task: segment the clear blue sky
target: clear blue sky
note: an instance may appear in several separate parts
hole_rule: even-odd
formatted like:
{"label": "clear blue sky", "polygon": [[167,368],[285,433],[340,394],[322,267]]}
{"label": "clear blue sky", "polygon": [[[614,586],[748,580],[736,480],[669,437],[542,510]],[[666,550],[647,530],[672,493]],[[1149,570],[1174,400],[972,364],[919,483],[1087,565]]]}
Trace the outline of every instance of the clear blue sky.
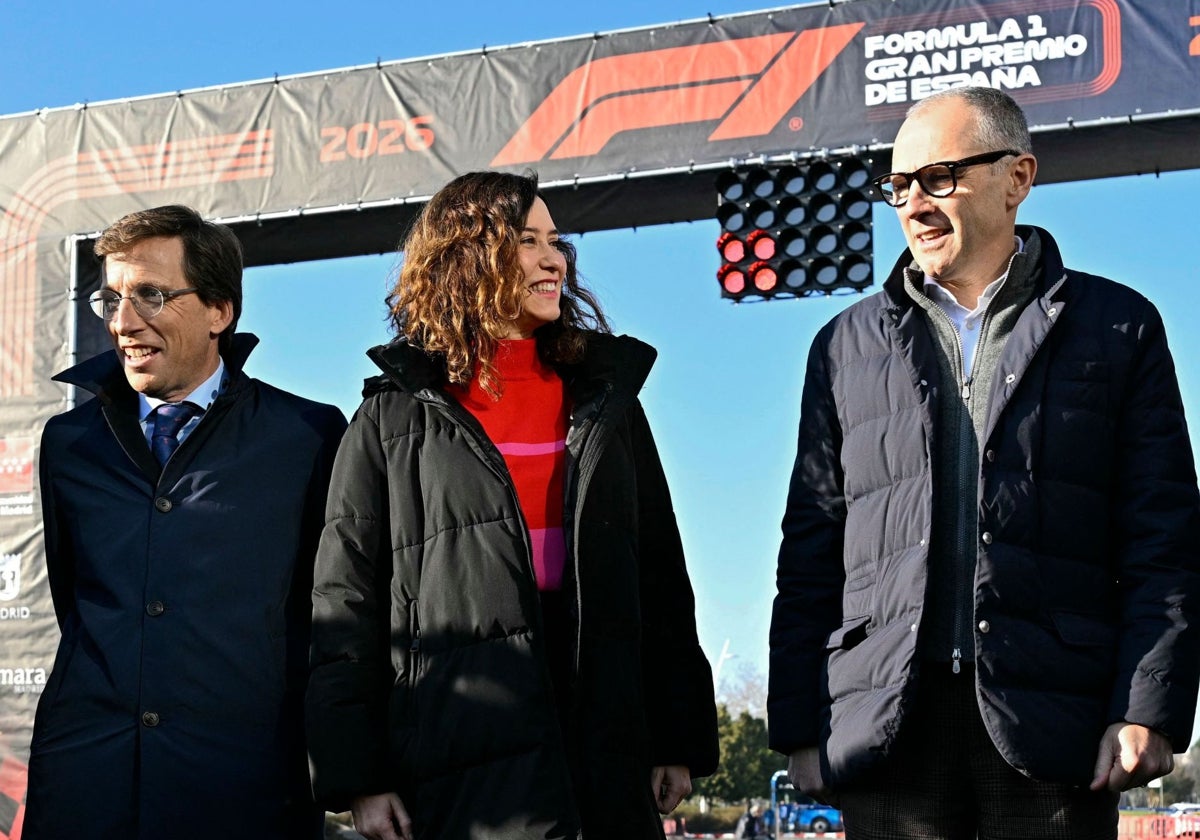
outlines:
{"label": "clear blue sky", "polygon": [[[726,676],[746,666],[765,674],[768,630],[780,520],[794,449],[804,356],[817,328],[858,296],[734,305],[718,298],[715,221],[592,234],[577,239],[582,269],[618,328],[656,345],[661,355],[643,395],[673,489],[698,602],[701,641],[715,663],[726,639],[734,658],[723,665]],[[134,96],[405,58],[768,8],[773,4],[745,0],[607,0],[603,2],[454,3],[376,2],[335,3],[213,0],[203,3],[124,2],[120,4],[5,0],[0,18],[0,114]],[[1200,173],[1188,172],[1036,187],[1018,219],[1048,228],[1057,238],[1069,265],[1120,279],[1144,292],[1163,310],[1194,429],[1200,424],[1200,353],[1193,323],[1200,303],[1197,243]],[[255,269],[246,273],[244,326],[264,339],[248,366],[252,373],[296,392],[338,404],[349,414],[356,407],[361,379],[374,371],[362,351],[387,339],[382,301],[395,259],[392,255]],[[875,206],[876,275],[886,272],[904,245],[892,210]]]}

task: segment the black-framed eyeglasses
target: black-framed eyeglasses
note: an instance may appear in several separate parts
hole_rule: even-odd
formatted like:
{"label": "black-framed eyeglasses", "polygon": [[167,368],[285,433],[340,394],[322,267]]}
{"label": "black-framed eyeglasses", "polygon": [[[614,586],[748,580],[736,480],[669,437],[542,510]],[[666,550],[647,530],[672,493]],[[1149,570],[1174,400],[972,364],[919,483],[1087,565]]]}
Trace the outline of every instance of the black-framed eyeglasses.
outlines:
{"label": "black-framed eyeglasses", "polygon": [[101,289],[89,295],[89,303],[93,312],[105,321],[111,321],[116,315],[122,300],[130,300],[136,312],[144,319],[149,320],[160,314],[167,301],[183,295],[198,292],[198,288],[192,287],[169,291],[164,291],[152,285],[142,285],[133,289],[131,295],[123,296],[111,289]]}
{"label": "black-framed eyeglasses", "polygon": [[886,203],[893,207],[903,206],[907,202],[912,181],[917,181],[926,194],[933,197],[947,197],[956,191],[958,171],[971,166],[993,163],[1006,156],[1022,154],[1018,150],[1007,149],[971,156],[955,161],[941,161],[928,164],[912,172],[894,172],[878,177],[872,181]]}

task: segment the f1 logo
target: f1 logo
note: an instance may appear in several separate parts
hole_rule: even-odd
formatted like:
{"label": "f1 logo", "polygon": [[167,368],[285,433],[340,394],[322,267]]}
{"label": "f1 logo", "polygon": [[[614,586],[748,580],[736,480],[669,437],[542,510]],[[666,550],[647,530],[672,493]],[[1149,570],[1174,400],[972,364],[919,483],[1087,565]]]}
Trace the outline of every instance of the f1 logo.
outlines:
{"label": "f1 logo", "polygon": [[865,24],[853,23],[822,28],[773,34],[603,58],[575,69],[551,92],[490,163],[495,167],[594,155],[615,135],[628,130],[721,120],[708,139],[714,141],[768,135]]}

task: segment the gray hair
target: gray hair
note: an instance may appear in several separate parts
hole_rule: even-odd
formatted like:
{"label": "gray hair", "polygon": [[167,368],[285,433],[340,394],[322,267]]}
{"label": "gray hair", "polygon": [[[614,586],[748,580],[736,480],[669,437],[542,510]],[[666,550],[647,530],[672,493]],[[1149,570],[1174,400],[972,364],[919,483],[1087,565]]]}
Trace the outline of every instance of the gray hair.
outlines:
{"label": "gray hair", "polygon": [[932,104],[953,98],[962,100],[978,114],[979,118],[975,126],[975,141],[982,147],[988,150],[1013,149],[1023,153],[1030,153],[1032,146],[1026,118],[1022,110],[1012,97],[1002,91],[988,87],[964,86],[940,91],[915,103],[909,108],[906,116],[911,117],[920,113]]}

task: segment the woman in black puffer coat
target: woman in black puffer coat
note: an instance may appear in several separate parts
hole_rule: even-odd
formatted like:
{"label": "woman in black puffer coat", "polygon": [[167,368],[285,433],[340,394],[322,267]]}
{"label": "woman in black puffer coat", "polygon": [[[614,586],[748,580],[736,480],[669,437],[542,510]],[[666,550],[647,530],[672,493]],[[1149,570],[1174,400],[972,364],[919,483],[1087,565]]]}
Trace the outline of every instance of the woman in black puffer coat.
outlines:
{"label": "woman in black puffer coat", "polygon": [[[370,838],[660,838],[660,817],[690,791],[691,778],[713,772],[718,756],[711,670],[697,642],[693,598],[665,478],[637,395],[655,358],[653,349],[633,338],[610,335],[598,305],[576,279],[574,250],[559,237],[533,178],[474,172],[450,183],[431,200],[404,244],[405,263],[390,301],[398,338],[368,353],[384,374],[370,381],[338,455],[316,571],[312,675],[307,700],[314,792],[328,810],[353,810],[356,828]],[[547,472],[530,475],[519,455],[544,454]],[[513,367],[523,346],[533,375]]]}

